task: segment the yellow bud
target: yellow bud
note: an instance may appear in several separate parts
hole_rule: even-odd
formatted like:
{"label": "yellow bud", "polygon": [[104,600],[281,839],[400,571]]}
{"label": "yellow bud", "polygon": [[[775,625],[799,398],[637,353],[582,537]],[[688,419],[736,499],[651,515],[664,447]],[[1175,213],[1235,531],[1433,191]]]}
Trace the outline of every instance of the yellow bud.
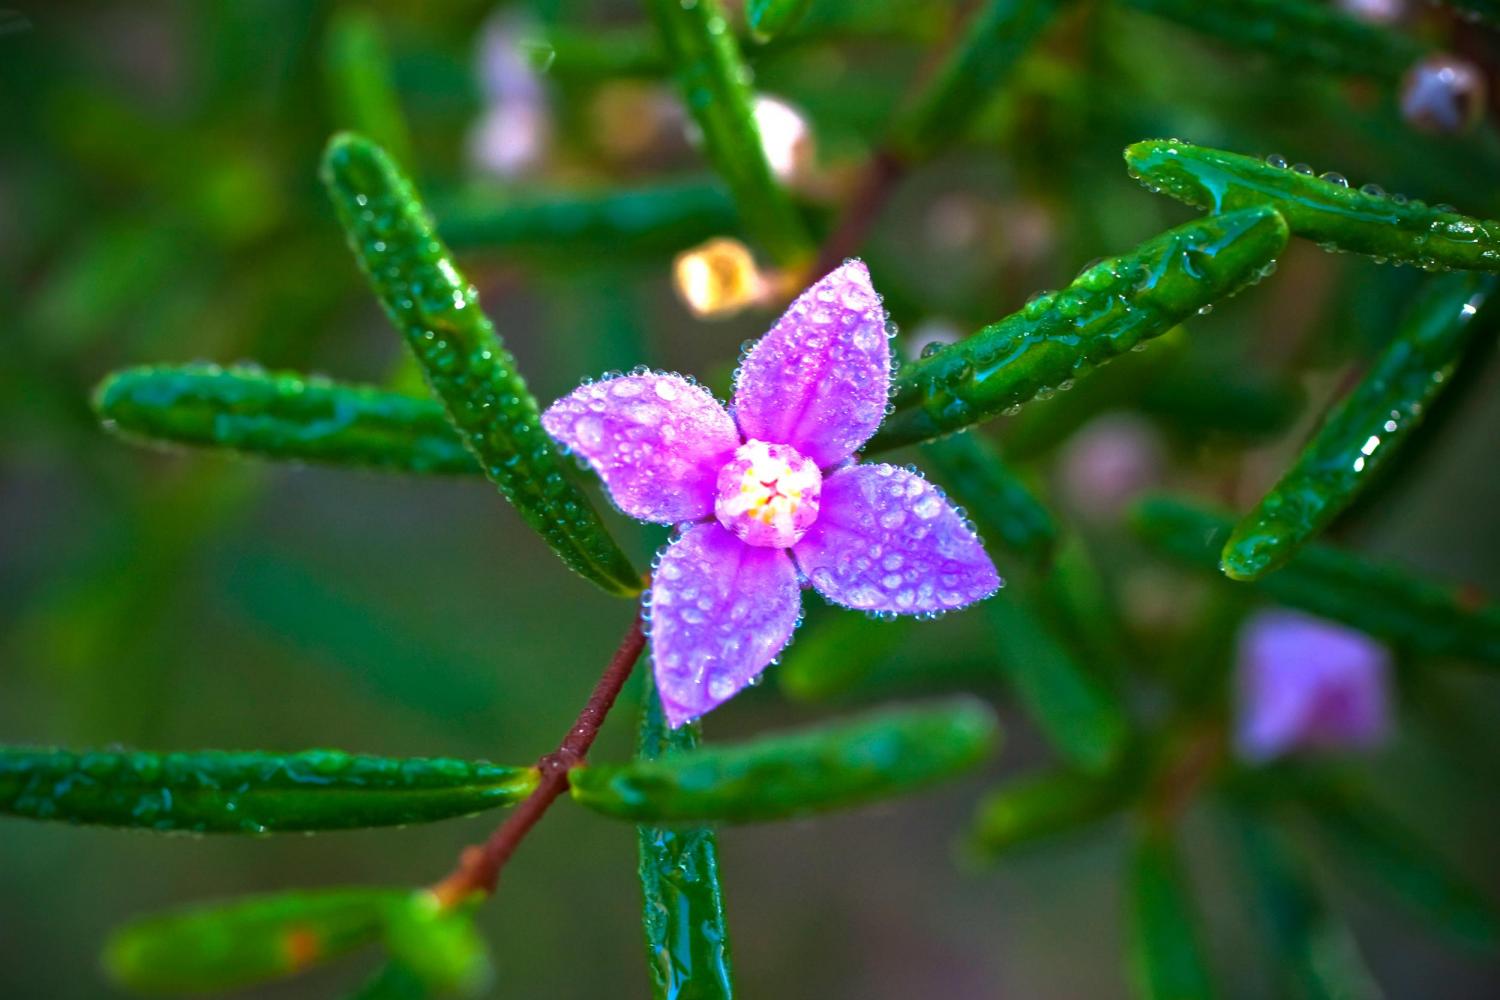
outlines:
{"label": "yellow bud", "polygon": [[762,300],[766,291],[766,281],[758,269],[748,247],[733,238],[717,237],[677,256],[673,266],[674,286],[679,296],[694,314],[703,318],[724,318]]}

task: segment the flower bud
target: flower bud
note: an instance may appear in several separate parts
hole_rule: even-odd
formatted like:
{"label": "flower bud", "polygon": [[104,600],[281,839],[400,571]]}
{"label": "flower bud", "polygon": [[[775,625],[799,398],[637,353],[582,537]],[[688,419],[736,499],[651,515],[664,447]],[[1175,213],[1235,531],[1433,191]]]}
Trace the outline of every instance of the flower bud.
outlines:
{"label": "flower bud", "polygon": [[1307,750],[1368,750],[1385,743],[1391,732],[1389,693],[1390,657],[1386,649],[1361,631],[1301,613],[1278,609],[1260,612],[1245,622],[1240,635],[1237,671],[1236,749],[1242,759],[1258,764],[1292,752]]}
{"label": "flower bud", "polygon": [[725,237],[717,237],[678,255],[673,264],[674,287],[680,298],[696,316],[703,318],[722,318],[727,317],[760,300],[766,291],[766,282],[756,266],[751,250],[740,241]]}
{"label": "flower bud", "polygon": [[1403,116],[1410,125],[1422,131],[1441,134],[1457,134],[1473,128],[1482,117],[1485,109],[1487,87],[1481,71],[1472,63],[1449,54],[1438,54],[1418,62],[1407,73],[1403,83],[1400,102]]}

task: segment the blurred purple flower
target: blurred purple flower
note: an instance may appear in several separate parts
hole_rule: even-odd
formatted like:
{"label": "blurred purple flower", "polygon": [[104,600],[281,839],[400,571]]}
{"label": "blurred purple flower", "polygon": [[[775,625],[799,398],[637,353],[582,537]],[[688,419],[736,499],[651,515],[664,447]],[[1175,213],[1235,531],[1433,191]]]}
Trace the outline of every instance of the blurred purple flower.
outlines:
{"label": "blurred purple flower", "polygon": [[1390,657],[1385,648],[1364,633],[1318,618],[1284,609],[1259,612],[1241,630],[1237,669],[1238,697],[1236,745],[1241,758],[1258,764],[1298,750],[1372,749],[1386,742],[1392,729],[1389,695]]}
{"label": "blurred purple flower", "polygon": [[483,29],[480,40],[476,71],[485,106],[468,139],[469,157],[480,169],[506,179],[521,175],[543,158],[550,144],[551,124],[544,87],[527,49],[536,45],[527,41],[531,30],[528,21],[507,12],[492,18]]}
{"label": "blurred purple flower", "polygon": [[886,464],[855,465],[853,454],[878,428],[887,404],[890,358],[883,308],[863,262],[849,261],[804,292],[746,355],[737,373],[733,413],[697,384],[676,374],[641,372],[583,385],[551,406],[541,418],[548,433],[591,465],[622,512],[641,520],[679,525],[679,532],[659,556],[647,601],[654,671],[668,721],[676,727],[716,707],[753,681],[784,649],[801,617],[801,587],[808,584],[831,602],[874,614],[937,614],[994,594],[1002,582],[972,528],[943,495],[916,473]]}
{"label": "blurred purple flower", "polygon": [[1083,516],[1096,520],[1112,520],[1135,498],[1160,483],[1165,465],[1164,449],[1159,434],[1150,422],[1134,415],[1119,413],[1096,418],[1073,435],[1062,451],[1060,466],[1062,493],[1068,505]]}

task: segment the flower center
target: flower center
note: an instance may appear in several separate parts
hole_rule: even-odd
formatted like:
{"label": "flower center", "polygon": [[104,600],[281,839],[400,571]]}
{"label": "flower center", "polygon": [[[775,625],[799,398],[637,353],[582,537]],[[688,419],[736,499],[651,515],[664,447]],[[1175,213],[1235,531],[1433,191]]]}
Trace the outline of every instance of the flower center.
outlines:
{"label": "flower center", "polygon": [[718,474],[715,514],[722,525],[748,544],[767,547],[786,548],[799,541],[817,518],[822,477],[815,463],[790,446],[751,440],[736,449],[733,459]]}

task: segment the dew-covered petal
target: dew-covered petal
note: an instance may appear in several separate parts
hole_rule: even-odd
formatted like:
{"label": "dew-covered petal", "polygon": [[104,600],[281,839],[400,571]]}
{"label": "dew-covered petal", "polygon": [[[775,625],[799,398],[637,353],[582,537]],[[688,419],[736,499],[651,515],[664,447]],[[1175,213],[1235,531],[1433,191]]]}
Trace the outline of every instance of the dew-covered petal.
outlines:
{"label": "dew-covered petal", "polygon": [[667,547],[657,565],[649,596],[653,669],[667,719],[674,728],[721,704],[754,680],[788,643],[800,616],[800,588],[795,567],[785,550],[747,545],[716,522],[695,525]]}
{"label": "dew-covered petal", "polygon": [[819,518],[792,552],[814,588],[828,600],[859,610],[884,613],[915,614],[953,610],[992,595],[1002,583],[978,536],[941,492],[919,475],[888,464],[862,464],[840,470],[824,480]]}
{"label": "dew-covered petal", "polygon": [[790,307],[772,329],[751,348],[739,372],[734,403],[735,416],[744,437],[790,445],[825,469],[854,453],[874,433],[883,418],[887,401],[890,359],[883,307],[862,261],[849,261],[809,288]]}
{"label": "dew-covered petal", "polygon": [[570,451],[584,458],[603,481],[615,505],[632,517],[661,524],[700,519],[712,513],[717,473],[731,458],[740,441],[733,420],[721,404],[705,389],[674,374],[650,373],[619,376],[584,385],[554,403],[541,417],[545,430]]}

